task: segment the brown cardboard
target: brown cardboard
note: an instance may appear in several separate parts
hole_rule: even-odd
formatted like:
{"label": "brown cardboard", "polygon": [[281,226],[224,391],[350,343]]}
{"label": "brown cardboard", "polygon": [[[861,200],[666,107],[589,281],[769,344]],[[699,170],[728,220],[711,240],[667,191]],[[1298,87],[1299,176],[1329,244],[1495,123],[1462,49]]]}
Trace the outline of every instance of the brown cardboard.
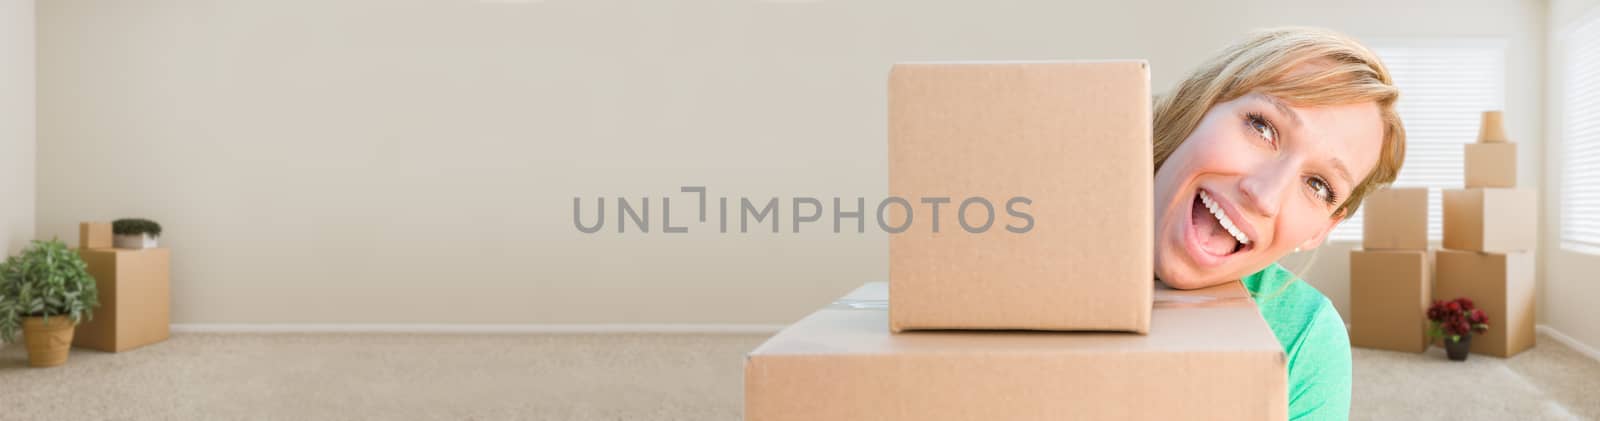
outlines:
{"label": "brown cardboard", "polygon": [[1472,143],[1464,145],[1465,186],[1469,188],[1480,187],[1492,187],[1509,188],[1516,187],[1517,181],[1517,143]]}
{"label": "brown cardboard", "polygon": [[1447,300],[1465,296],[1473,300],[1477,308],[1484,310],[1489,318],[1489,330],[1471,339],[1471,352],[1500,357],[1509,357],[1535,346],[1535,314],[1536,310],[1534,254],[1530,252],[1503,253],[1484,253],[1456,250],[1438,250],[1437,255],[1438,276],[1434,299]]}
{"label": "brown cardboard", "polygon": [[113,238],[112,224],[101,222],[80,222],[80,230],[79,249],[112,248]]}
{"label": "brown cardboard", "polygon": [[1407,352],[1425,352],[1428,346],[1426,310],[1432,299],[1429,271],[1428,252],[1424,250],[1352,250],[1350,257],[1350,341],[1353,346]]}
{"label": "brown cardboard", "polygon": [[[914,205],[910,229],[890,236],[889,278],[896,302],[890,312],[892,329],[998,329],[1147,331],[1152,271],[1152,164],[1149,70],[1143,61],[1102,61],[1096,62],[964,63],[897,64],[891,73],[889,92],[889,193]],[[988,199],[996,211],[994,226],[981,233],[967,232],[956,220],[960,203],[975,196]],[[940,210],[939,232],[933,232],[932,206],[921,200],[950,199]],[[1014,197],[1032,201],[1013,207],[1032,216],[1031,222],[1007,214]],[[968,209],[974,226],[983,224],[984,208],[975,204]],[[904,223],[891,214],[891,227]]]}
{"label": "brown cardboard", "polygon": [[74,346],[113,352],[120,352],[168,339],[170,331],[170,250],[163,248],[135,250],[106,248],[78,250],[87,265],[89,273],[95,278],[101,306],[95,310],[92,320],[78,326],[73,342]]}
{"label": "brown cardboard", "polygon": [[1391,188],[1373,192],[1363,203],[1363,240],[1362,247],[1366,249],[1397,249],[1424,250],[1428,248],[1427,226],[1428,210],[1428,188]]}
{"label": "brown cardboard", "polygon": [[1282,349],[1244,289],[1236,282],[1194,291],[1158,290],[1148,335],[1119,332],[919,331],[892,334],[886,327],[886,284],[873,282],[783,330],[749,353],[745,363],[745,419],[756,421],[774,420],[1165,419],[1285,419],[1287,415],[1286,362]]}
{"label": "brown cardboard", "polygon": [[1479,134],[1477,141],[1480,143],[1502,143],[1509,142],[1509,139],[1505,133],[1503,121],[1503,112],[1496,110],[1482,112]]}
{"label": "brown cardboard", "polygon": [[1469,188],[1465,189],[1446,189],[1443,193],[1443,247],[1449,249],[1489,252],[1535,251],[1537,236],[1537,194],[1531,189],[1485,188]]}

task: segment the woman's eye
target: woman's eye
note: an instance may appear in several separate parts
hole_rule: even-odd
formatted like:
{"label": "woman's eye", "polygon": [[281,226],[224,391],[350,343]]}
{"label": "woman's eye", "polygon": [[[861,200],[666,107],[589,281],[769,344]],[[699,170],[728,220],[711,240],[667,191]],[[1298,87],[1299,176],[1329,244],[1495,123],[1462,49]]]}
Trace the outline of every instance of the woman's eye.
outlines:
{"label": "woman's eye", "polygon": [[1261,115],[1252,113],[1247,116],[1247,123],[1250,129],[1256,132],[1257,135],[1270,144],[1276,146],[1277,142],[1275,128]]}
{"label": "woman's eye", "polygon": [[1309,177],[1306,182],[1308,186],[1318,198],[1331,205],[1337,200],[1336,196],[1331,187],[1327,182],[1317,177]]}

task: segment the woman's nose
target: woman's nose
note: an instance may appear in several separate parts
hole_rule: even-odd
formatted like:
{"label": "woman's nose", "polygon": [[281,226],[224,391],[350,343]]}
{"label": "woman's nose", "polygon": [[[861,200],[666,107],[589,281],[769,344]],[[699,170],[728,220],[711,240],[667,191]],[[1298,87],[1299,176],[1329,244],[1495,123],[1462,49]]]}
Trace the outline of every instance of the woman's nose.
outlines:
{"label": "woman's nose", "polygon": [[1246,211],[1253,212],[1267,218],[1275,218],[1280,209],[1282,193],[1295,179],[1292,172],[1286,170],[1290,165],[1265,165],[1242,178],[1239,183],[1243,204]]}

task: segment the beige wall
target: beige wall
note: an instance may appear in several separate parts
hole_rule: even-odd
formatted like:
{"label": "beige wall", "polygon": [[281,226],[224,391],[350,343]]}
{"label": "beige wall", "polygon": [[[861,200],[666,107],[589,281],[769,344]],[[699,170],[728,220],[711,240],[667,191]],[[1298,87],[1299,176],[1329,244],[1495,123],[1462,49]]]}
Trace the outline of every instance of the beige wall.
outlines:
{"label": "beige wall", "polygon": [[[0,0],[0,255],[0,259],[15,254],[34,237],[35,227],[35,170],[34,0]],[[5,342],[0,342],[0,347],[8,346]],[[6,409],[0,408],[0,414],[4,414]]]}
{"label": "beige wall", "polygon": [[[1512,133],[1537,148],[1542,27],[1543,2],[1490,0],[1146,2],[880,2],[368,1],[169,0],[157,3],[57,0],[39,5],[39,233],[73,238],[76,221],[142,215],[164,222],[175,256],[173,321],[181,323],[277,322],[786,323],[862,282],[886,278],[884,235],[833,234],[821,223],[799,234],[714,235],[714,224],[692,225],[687,235],[580,234],[571,223],[573,197],[673,197],[675,222],[693,213],[681,185],[707,185],[713,197],[832,196],[881,198],[885,191],[884,79],[894,60],[1147,57],[1160,91],[1212,51],[1254,27],[1293,24],[1329,26],[1363,37],[1507,36],[1512,47],[1509,102]],[[1309,277],[1343,308],[1347,289],[1342,251],[1332,246]]]}
{"label": "beige wall", "polygon": [[35,119],[34,0],[0,0],[0,252],[7,256],[14,254],[35,237]]}
{"label": "beige wall", "polygon": [[1546,251],[1544,262],[1545,275],[1545,289],[1540,302],[1540,322],[1587,345],[1592,349],[1600,349],[1600,315],[1595,304],[1600,301],[1600,282],[1596,282],[1596,274],[1600,272],[1600,256],[1560,249],[1560,187],[1564,181],[1559,175],[1562,170],[1562,115],[1565,111],[1561,94],[1566,86],[1562,77],[1563,63],[1560,52],[1565,47],[1559,36],[1580,19],[1600,16],[1600,0],[1556,0],[1551,3],[1549,13],[1549,33],[1551,45],[1547,70],[1548,90],[1546,121],[1549,127],[1548,136],[1551,141],[1543,153],[1548,164],[1544,168],[1545,177],[1544,216],[1546,223],[1542,232],[1542,246]]}

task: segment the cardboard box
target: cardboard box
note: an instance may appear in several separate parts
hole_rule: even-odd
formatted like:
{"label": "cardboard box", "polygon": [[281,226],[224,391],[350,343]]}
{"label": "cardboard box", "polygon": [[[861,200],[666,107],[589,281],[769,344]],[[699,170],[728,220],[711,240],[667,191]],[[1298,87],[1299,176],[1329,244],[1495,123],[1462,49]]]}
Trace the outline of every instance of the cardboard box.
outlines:
{"label": "cardboard box", "polygon": [[1489,252],[1535,251],[1537,236],[1537,194],[1531,189],[1481,188],[1447,189],[1443,192],[1443,246],[1448,249]]}
{"label": "cardboard box", "polygon": [[1480,123],[1479,135],[1477,141],[1480,143],[1504,143],[1510,141],[1505,133],[1503,121],[1503,112],[1498,110],[1483,111]]}
{"label": "cardboard box", "polygon": [[87,263],[89,273],[95,278],[101,306],[95,310],[93,319],[77,327],[73,342],[74,346],[113,352],[119,352],[162,341],[170,337],[170,250],[163,248],[134,250],[108,249],[79,249],[79,254]]}
{"label": "cardboard box", "polygon": [[1365,200],[1361,208],[1363,213],[1363,238],[1362,247],[1366,249],[1395,249],[1424,250],[1428,248],[1428,188],[1391,188],[1373,192]]}
{"label": "cardboard box", "polygon": [[1473,143],[1464,145],[1465,187],[1471,188],[1478,187],[1490,187],[1509,188],[1516,187],[1517,181],[1517,143]]}
{"label": "cardboard box", "polygon": [[1508,358],[1535,345],[1535,281],[1534,254],[1530,252],[1500,253],[1484,253],[1456,250],[1438,250],[1437,255],[1437,282],[1434,299],[1447,300],[1463,297],[1471,298],[1477,307],[1487,314],[1490,326],[1486,333],[1472,337],[1470,350],[1474,353]]}
{"label": "cardboard box", "polygon": [[[889,278],[896,302],[890,313],[893,329],[998,329],[1147,331],[1149,322],[1152,257],[1152,162],[1149,69],[1143,61],[1104,61],[1096,62],[962,63],[897,64],[891,73],[889,92],[889,193],[914,205],[906,231],[890,235]],[[990,228],[974,234],[959,224],[958,215],[967,214],[969,227],[985,223],[985,207],[975,203],[961,213],[961,204],[976,197],[991,202],[996,216]],[[889,226],[906,225],[904,211],[886,216]],[[922,201],[949,198],[936,219],[933,206]]]}
{"label": "cardboard box", "polygon": [[1352,250],[1350,257],[1350,341],[1353,346],[1407,352],[1425,352],[1428,346],[1426,310],[1432,299],[1427,250]]}
{"label": "cardboard box", "polygon": [[80,230],[79,249],[113,248],[113,231],[111,223],[99,222],[80,222]]}
{"label": "cardboard box", "polygon": [[1287,415],[1286,363],[1282,348],[1242,286],[1236,282],[1194,291],[1157,290],[1149,335],[1120,332],[918,331],[894,334],[886,329],[886,284],[868,284],[778,333],[748,355],[745,364],[745,420],[775,420],[1164,419],[1285,419]]}

